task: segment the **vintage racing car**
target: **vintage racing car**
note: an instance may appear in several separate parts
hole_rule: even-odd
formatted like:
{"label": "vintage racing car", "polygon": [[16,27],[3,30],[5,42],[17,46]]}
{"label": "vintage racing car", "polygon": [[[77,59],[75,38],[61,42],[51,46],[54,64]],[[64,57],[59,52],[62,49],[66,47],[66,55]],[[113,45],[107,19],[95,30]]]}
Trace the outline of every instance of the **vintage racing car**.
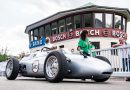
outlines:
{"label": "vintage racing car", "polygon": [[19,73],[20,74],[23,76],[28,77],[45,78],[47,81],[52,82],[59,82],[63,80],[64,78],[77,79],[91,79],[97,82],[103,82],[109,79],[112,73],[113,73],[113,68],[112,70],[111,64],[108,59],[102,56],[96,56],[95,58],[90,56],[86,56],[88,57],[79,54],[75,54],[71,53],[68,49],[64,48],[59,49],[61,50],[53,51],[46,47],[43,47],[41,51],[38,51],[27,56],[26,56],[19,61],[14,58],[10,59],[7,64],[6,67],[6,72],[5,70],[6,78],[9,80],[15,80]]}

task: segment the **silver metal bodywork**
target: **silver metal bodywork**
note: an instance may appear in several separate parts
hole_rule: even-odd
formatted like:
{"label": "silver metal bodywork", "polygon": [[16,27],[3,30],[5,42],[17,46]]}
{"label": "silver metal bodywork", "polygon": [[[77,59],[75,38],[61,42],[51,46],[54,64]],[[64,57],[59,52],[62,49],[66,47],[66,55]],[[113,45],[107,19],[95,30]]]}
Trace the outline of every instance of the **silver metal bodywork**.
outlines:
{"label": "silver metal bodywork", "polygon": [[[113,71],[111,65],[104,61],[93,57],[88,56],[87,58],[83,58],[85,57],[82,55],[77,54],[73,54],[69,51],[66,49],[64,48],[58,51],[64,54],[63,55],[67,58],[65,59],[70,62],[67,62],[67,69],[68,73],[65,77],[66,78],[86,78],[90,79],[95,78],[106,78],[111,76],[109,75],[111,75]],[[43,51],[45,52],[38,51],[38,52],[30,54],[30,55],[25,57],[19,62],[20,66],[20,72],[23,76],[36,77],[44,77],[44,66],[45,60],[47,56],[50,52],[54,52],[52,51]]]}

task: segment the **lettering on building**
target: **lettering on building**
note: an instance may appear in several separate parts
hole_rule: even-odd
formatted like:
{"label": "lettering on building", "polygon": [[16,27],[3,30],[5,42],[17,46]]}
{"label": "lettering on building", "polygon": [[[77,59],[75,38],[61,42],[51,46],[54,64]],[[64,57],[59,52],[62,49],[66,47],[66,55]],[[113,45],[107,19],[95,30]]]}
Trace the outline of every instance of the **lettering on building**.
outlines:
{"label": "lettering on building", "polygon": [[57,35],[53,37],[52,38],[53,43],[54,42],[63,40],[67,38],[67,35],[65,34],[59,34],[61,35]]}
{"label": "lettering on building", "polygon": [[67,32],[54,36],[51,37],[51,41],[54,42],[58,42],[59,41],[71,39],[75,38],[79,38],[82,31],[85,30],[88,32],[87,36],[90,37],[95,37],[93,36],[98,37],[110,37],[119,38],[120,37],[126,39],[127,37],[126,33],[120,30],[106,29],[77,29],[79,30],[74,30],[71,32]]}
{"label": "lettering on building", "polygon": [[112,35],[113,37],[117,37],[126,38],[126,34],[125,33],[120,31],[112,30]]}
{"label": "lettering on building", "polygon": [[103,30],[103,35],[104,37],[108,37],[110,32],[109,30]]}

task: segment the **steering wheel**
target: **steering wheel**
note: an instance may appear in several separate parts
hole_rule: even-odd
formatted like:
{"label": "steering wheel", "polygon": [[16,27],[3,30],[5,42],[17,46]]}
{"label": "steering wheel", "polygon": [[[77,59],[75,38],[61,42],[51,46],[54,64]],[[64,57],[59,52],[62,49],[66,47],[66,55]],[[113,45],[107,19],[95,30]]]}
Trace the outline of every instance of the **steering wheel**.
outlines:
{"label": "steering wheel", "polygon": [[40,50],[43,51],[50,51],[52,49],[48,47],[44,47]]}

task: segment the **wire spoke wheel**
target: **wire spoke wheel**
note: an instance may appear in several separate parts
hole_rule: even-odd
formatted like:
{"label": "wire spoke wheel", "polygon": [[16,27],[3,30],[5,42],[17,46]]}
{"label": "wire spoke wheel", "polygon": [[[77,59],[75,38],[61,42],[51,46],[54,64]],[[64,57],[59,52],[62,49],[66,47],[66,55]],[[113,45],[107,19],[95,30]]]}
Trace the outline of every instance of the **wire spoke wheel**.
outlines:
{"label": "wire spoke wheel", "polygon": [[5,74],[6,74],[6,78],[9,80],[13,80],[16,79],[17,75],[18,77],[19,69],[19,61],[13,58],[11,59],[7,62]]}
{"label": "wire spoke wheel", "polygon": [[10,60],[7,65],[6,72],[6,73],[8,77],[12,75],[11,74],[13,70],[13,62]]}
{"label": "wire spoke wheel", "polygon": [[52,78],[56,76],[58,72],[59,69],[58,62],[57,58],[54,56],[52,56],[47,59],[46,68],[46,72],[48,76]]}
{"label": "wire spoke wheel", "polygon": [[50,53],[49,53],[45,61],[44,68],[44,72],[46,80],[48,80],[50,82],[58,82],[62,81],[66,74],[67,73],[66,66],[67,62],[66,64],[66,59],[64,55],[61,53],[57,51],[55,51]]}

